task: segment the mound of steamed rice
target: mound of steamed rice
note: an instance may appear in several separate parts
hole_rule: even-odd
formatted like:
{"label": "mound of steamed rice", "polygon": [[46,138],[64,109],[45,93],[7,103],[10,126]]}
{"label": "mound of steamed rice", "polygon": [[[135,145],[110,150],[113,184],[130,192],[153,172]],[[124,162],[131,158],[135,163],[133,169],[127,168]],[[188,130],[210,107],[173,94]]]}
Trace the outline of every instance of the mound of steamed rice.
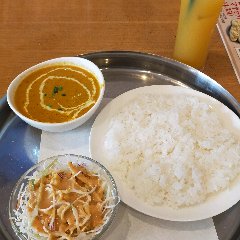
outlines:
{"label": "mound of steamed rice", "polygon": [[184,96],[176,96],[169,97],[150,95],[140,96],[121,109],[118,114],[113,117],[110,122],[109,129],[105,136],[104,147],[108,154],[104,162],[107,168],[115,175],[116,175],[131,188],[140,199],[152,205],[166,205],[172,207],[181,207],[193,205],[202,202],[211,194],[222,190],[228,186],[240,173],[240,142],[239,138],[229,131],[223,124],[220,117],[214,109],[202,100],[196,97]]}

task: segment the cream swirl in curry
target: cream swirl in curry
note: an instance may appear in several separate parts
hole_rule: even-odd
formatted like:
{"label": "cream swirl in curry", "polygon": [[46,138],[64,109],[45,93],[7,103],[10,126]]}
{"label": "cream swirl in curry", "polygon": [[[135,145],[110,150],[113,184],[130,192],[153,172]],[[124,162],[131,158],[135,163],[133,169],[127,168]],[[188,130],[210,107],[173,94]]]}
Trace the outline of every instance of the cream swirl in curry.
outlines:
{"label": "cream swirl in curry", "polygon": [[54,64],[37,70],[26,76],[18,87],[15,94],[15,101],[18,111],[27,117],[37,121],[55,123],[73,120],[81,116],[94,106],[100,94],[101,87],[98,81],[94,75],[86,70],[77,66],[66,64]]}

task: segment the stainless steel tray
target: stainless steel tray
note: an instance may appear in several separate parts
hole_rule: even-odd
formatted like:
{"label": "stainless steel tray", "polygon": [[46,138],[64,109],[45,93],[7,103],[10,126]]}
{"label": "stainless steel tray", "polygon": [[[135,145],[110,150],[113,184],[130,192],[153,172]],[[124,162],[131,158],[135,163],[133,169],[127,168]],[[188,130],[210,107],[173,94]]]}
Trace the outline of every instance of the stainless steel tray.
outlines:
{"label": "stainless steel tray", "polygon": [[[190,67],[168,59],[152,55],[132,52],[99,52],[83,55],[82,56],[92,61],[102,69],[106,82],[105,98],[114,98],[120,94],[131,89],[148,85],[166,85],[178,85],[192,88],[205,93],[217,99],[226,105],[231,109],[240,117],[240,105],[228,92],[213,80],[204,74]],[[8,106],[6,100],[6,96],[0,100],[0,239],[16,239],[12,231],[8,217],[8,203],[10,194],[14,185],[20,176],[28,169],[37,162],[39,152],[41,131],[31,127],[15,116]],[[231,240],[240,239],[240,202],[227,211],[213,218],[218,235],[219,240]]]}

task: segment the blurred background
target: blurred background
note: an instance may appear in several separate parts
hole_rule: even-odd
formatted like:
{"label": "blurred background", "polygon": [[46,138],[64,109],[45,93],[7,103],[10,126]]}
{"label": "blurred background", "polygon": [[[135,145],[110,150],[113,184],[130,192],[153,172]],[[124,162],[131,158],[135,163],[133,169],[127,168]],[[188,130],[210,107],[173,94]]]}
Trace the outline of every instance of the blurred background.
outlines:
{"label": "blurred background", "polygon": [[[2,86],[0,89],[0,98],[6,93],[7,86],[14,77],[25,69],[35,64],[48,59],[63,56],[72,56],[92,52],[114,50],[122,50],[135,51],[155,54],[171,58],[173,51],[177,27],[178,17],[180,5],[180,0],[173,0],[169,1],[161,0],[91,0],[73,0],[69,1],[61,0],[34,0],[30,1],[24,0],[18,1],[0,0],[0,69],[1,73],[0,82]],[[211,43],[206,66],[203,71],[222,85],[228,90],[238,99],[240,99],[240,91],[233,90],[240,86],[237,81],[217,29],[215,29]]]}

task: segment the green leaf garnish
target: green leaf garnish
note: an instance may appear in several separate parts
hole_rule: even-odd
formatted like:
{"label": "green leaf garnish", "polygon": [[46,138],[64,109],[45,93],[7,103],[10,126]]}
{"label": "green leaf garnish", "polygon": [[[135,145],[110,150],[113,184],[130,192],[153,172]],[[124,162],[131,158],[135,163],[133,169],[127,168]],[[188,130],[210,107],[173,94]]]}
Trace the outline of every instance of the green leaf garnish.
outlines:
{"label": "green leaf garnish", "polygon": [[63,87],[61,86],[54,86],[53,91],[53,95],[57,93],[58,93],[58,92],[63,90]]}
{"label": "green leaf garnish", "polygon": [[58,93],[58,87],[56,85],[53,90],[54,95],[55,94]]}

